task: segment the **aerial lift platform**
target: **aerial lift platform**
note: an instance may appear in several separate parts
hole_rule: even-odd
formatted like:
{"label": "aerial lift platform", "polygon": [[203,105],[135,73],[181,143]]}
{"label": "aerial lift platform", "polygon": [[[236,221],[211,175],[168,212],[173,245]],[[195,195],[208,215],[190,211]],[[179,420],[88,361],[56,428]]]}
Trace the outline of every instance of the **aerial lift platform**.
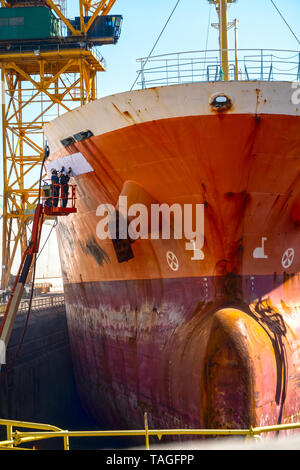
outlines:
{"label": "aerial lift platform", "polygon": [[[45,216],[56,217],[67,216],[72,213],[78,212],[75,205],[76,199],[76,186],[72,184],[68,184],[69,193],[67,196],[63,195],[63,185],[55,184],[45,181],[44,187],[42,187],[44,195],[41,199],[41,202],[37,204],[33,220],[32,235],[27,248],[23,254],[18,272],[0,327],[0,366],[6,363],[6,350],[11,334],[15,320],[23,294],[28,275],[34,262],[35,256],[39,250],[42,228]],[[67,206],[63,208],[63,199],[67,200]],[[59,189],[61,195],[56,195],[55,190]]]}

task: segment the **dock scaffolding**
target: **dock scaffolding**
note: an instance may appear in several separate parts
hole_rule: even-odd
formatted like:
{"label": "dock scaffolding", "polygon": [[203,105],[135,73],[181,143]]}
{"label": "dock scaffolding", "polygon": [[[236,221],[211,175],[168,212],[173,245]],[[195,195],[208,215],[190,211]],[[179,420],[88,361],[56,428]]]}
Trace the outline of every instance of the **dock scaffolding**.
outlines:
{"label": "dock scaffolding", "polygon": [[[40,167],[44,154],[45,144],[43,130],[44,124],[63,113],[97,98],[96,81],[97,72],[105,71],[105,63],[103,57],[95,51],[96,46],[116,43],[119,37],[122,17],[118,15],[114,16],[107,16],[116,0],[78,0],[79,16],[71,21],[66,16],[65,3],[56,3],[51,0],[38,1],[10,0],[1,0],[0,17],[0,60],[2,87],[3,178],[3,217],[1,289],[6,289],[8,285],[12,266],[18,247],[24,252],[28,244],[29,227],[32,221],[38,198]],[[36,31],[45,30],[47,37],[36,37]],[[62,30],[67,31],[67,35],[62,36]]]}

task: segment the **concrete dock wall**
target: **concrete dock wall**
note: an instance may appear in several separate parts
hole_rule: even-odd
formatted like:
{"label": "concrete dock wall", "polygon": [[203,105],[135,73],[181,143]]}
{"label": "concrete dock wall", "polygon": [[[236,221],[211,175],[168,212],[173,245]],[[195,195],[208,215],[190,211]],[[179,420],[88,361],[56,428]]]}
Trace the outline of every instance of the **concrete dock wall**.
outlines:
{"label": "concrete dock wall", "polygon": [[74,379],[69,344],[64,303],[51,301],[54,306],[48,307],[44,304],[39,308],[35,307],[31,312],[28,325],[22,347],[16,359],[10,364],[14,357],[20,341],[26,319],[26,306],[23,305],[22,311],[18,313],[12,335],[7,349],[7,364],[3,366],[0,376],[0,417],[3,418],[42,422],[65,427],[78,426],[87,419],[77,394]]}

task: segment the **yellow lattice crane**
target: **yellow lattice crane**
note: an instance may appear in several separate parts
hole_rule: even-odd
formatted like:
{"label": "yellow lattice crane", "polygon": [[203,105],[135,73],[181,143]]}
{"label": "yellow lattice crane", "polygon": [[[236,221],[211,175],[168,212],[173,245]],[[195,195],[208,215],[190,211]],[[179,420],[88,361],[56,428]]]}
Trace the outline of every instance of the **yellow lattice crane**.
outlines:
{"label": "yellow lattice crane", "polygon": [[[28,243],[28,235],[38,197],[39,174],[45,146],[43,131],[44,124],[61,114],[96,98],[96,72],[105,70],[104,60],[95,50],[96,46],[116,43],[120,33],[122,17],[118,15],[108,15],[116,0],[104,0],[96,2],[89,0],[78,0],[79,16],[72,20],[66,17],[64,5],[51,0],[1,0],[0,17],[0,61],[2,85],[3,171],[3,216],[1,289],[6,289],[9,283],[11,270],[18,245],[24,253]],[[66,34],[61,34],[63,28]]]}

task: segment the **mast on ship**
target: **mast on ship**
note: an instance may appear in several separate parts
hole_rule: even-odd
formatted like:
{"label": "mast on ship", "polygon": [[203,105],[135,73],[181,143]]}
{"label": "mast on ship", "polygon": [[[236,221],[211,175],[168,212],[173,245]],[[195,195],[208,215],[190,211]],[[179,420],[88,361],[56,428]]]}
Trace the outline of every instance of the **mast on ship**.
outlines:
{"label": "mast on ship", "polygon": [[[235,3],[237,0],[208,0],[208,2],[215,5],[219,18],[219,22],[218,26],[219,32],[220,54],[222,72],[223,76],[223,80],[228,81],[229,79],[229,60],[228,43],[229,45],[228,36],[228,29],[233,26],[228,21],[228,17],[227,4]],[[236,65],[236,70],[235,77],[237,80],[237,62]],[[236,28],[237,24],[238,23],[234,23]],[[236,43],[237,41],[237,34],[236,36]]]}

